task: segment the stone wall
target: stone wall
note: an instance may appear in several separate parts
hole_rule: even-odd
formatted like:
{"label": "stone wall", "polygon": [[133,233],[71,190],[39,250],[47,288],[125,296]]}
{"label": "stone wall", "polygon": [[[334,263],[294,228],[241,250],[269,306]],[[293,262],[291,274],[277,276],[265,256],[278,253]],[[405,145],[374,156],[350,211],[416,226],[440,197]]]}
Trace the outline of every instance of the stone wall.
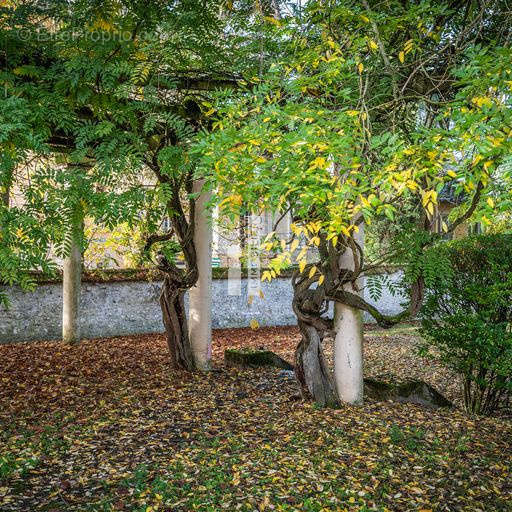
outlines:
{"label": "stone wall", "polygon": [[[159,305],[160,281],[115,281],[98,283],[83,283],[81,302],[81,333],[84,338],[90,338],[142,333],[163,332]],[[228,296],[227,279],[213,279],[213,316],[212,320],[214,328],[236,327],[246,327],[252,319],[256,319],[261,326],[294,325],[296,321],[291,307],[292,291],[289,277],[262,283],[263,299],[256,297],[251,305],[247,305],[247,279],[242,279],[242,291],[240,296]],[[3,288],[8,294],[11,304],[8,310],[0,306],[0,343],[36,340],[59,339],[61,335],[61,317],[62,285],[57,283],[40,285],[34,292],[24,292],[18,288]],[[385,291],[379,302],[379,306],[383,312],[391,314],[399,311],[401,300]],[[391,275],[392,279],[399,279],[399,273]]]}

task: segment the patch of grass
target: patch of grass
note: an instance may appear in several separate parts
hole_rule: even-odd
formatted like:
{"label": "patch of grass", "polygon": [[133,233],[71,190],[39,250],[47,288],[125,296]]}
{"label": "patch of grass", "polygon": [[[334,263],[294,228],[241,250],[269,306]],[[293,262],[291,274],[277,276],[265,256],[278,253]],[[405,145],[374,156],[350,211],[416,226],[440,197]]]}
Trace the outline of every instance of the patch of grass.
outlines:
{"label": "patch of grass", "polygon": [[389,430],[389,436],[393,444],[403,446],[407,451],[416,452],[424,448],[423,443],[425,432],[422,428],[411,427],[413,428],[402,428],[395,424],[393,424]]}

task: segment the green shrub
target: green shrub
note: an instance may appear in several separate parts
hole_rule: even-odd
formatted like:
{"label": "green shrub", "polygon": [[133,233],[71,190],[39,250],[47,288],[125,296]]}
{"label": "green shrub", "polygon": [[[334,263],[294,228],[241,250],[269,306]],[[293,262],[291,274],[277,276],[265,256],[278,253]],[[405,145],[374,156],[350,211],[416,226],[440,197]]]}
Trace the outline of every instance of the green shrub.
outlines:
{"label": "green shrub", "polygon": [[464,387],[464,403],[467,411],[476,414],[490,414],[501,406],[508,406],[512,389],[512,235],[483,235],[439,244],[427,256],[438,262],[438,275],[429,285],[429,291],[422,312],[422,331],[425,341],[422,347],[423,354],[431,353],[433,348],[442,363],[462,376]]}

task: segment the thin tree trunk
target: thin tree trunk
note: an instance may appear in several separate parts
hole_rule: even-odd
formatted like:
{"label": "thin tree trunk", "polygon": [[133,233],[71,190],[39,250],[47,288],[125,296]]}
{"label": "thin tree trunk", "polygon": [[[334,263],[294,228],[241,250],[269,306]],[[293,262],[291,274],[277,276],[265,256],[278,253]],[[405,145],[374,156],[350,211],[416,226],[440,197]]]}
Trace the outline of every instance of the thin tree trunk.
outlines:
{"label": "thin tree trunk", "polygon": [[80,302],[81,282],[82,264],[81,241],[83,230],[83,222],[81,216],[77,214],[74,219],[73,236],[71,248],[69,253],[64,260],[63,267],[63,302],[62,325],[62,337],[64,342],[69,343],[74,343],[80,341],[80,328],[79,324],[80,316]]}
{"label": "thin tree trunk", "polygon": [[331,376],[323,355],[321,344],[321,337],[319,331],[313,326],[299,319],[298,323],[302,338],[295,352],[295,373],[304,394],[308,394],[313,398],[315,402],[321,406],[335,407],[339,405],[339,402]]}
{"label": "thin tree trunk", "polygon": [[[189,290],[189,334],[195,368],[204,371],[210,369],[211,351],[211,322],[212,286],[212,226],[207,214],[207,204],[210,199],[210,193],[202,193],[196,200],[194,235],[194,241],[197,257],[198,279],[196,285]],[[199,180],[194,183],[194,193],[200,193],[203,185],[203,180]]]}
{"label": "thin tree trunk", "polygon": [[10,184],[5,184],[1,196],[1,200],[4,206],[8,207],[9,209],[10,203]]}
{"label": "thin tree trunk", "polygon": [[187,318],[184,301],[185,289],[180,289],[167,275],[164,280],[160,297],[160,302],[165,329],[168,347],[171,358],[171,364],[173,368],[189,371],[193,371],[195,367],[188,331]]}

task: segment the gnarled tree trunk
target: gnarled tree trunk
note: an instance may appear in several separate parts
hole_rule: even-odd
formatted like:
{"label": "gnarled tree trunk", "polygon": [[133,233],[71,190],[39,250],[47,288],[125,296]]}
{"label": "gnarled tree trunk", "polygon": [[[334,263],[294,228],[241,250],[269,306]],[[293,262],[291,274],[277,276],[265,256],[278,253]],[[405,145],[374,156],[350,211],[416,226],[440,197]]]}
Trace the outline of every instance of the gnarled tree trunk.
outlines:
{"label": "gnarled tree trunk", "polygon": [[330,329],[330,321],[322,317],[323,309],[325,305],[324,295],[322,286],[310,289],[317,279],[301,277],[296,272],[292,280],[294,291],[293,308],[298,320],[298,325],[301,332],[301,340],[296,349],[295,356],[295,372],[303,394],[312,397],[315,402],[322,406],[336,407],[339,403],[334,383],[324,357],[322,347],[322,342],[325,332]]}
{"label": "gnarled tree trunk", "polygon": [[193,371],[195,368],[194,360],[189,337],[188,325],[184,301],[185,289],[180,288],[179,284],[175,282],[167,275],[164,280],[160,297],[160,302],[165,329],[168,347],[171,358],[171,364],[173,368]]}
{"label": "gnarled tree trunk", "polygon": [[313,398],[315,402],[322,406],[335,407],[340,404],[338,398],[330,372],[325,361],[322,349],[322,337],[319,331],[314,326],[303,321],[299,320],[298,324],[301,332],[302,338],[296,349],[295,356],[295,372],[298,380],[304,393],[308,393]]}

